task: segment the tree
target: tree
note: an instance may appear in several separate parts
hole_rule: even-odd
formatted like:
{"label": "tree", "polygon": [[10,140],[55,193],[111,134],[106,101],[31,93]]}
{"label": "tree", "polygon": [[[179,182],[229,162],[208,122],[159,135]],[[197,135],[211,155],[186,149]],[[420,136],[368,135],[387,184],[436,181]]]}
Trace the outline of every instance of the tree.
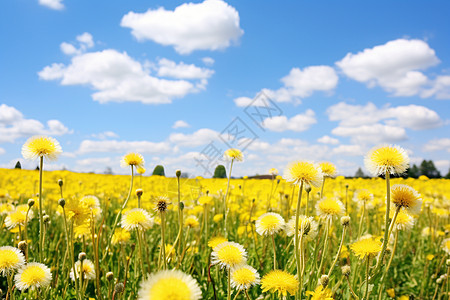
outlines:
{"label": "tree", "polygon": [[215,169],[214,173],[213,178],[227,178],[226,174],[226,170],[224,166],[222,165],[218,165]]}
{"label": "tree", "polygon": [[366,176],[360,167],[359,167],[355,174],[355,177],[359,178],[363,178],[366,177]]}
{"label": "tree", "polygon": [[21,169],[21,165],[20,161],[17,161],[16,165],[15,163],[15,169]]}
{"label": "tree", "polygon": [[112,168],[108,166],[105,168],[104,174],[111,175],[113,174]]}
{"label": "tree", "polygon": [[413,178],[418,178],[420,175],[420,171],[417,165],[413,164],[413,166],[408,169],[407,172],[407,176]]}
{"label": "tree", "polygon": [[419,168],[420,172],[420,175],[424,175],[428,177],[429,178],[440,178],[441,176],[440,172],[437,169],[434,164],[432,160],[426,161],[428,160],[423,160]]}
{"label": "tree", "polygon": [[164,167],[161,165],[157,165],[154,169],[152,175],[154,175],[165,176]]}
{"label": "tree", "polygon": [[446,176],[445,177],[445,178],[450,179],[450,168]]}

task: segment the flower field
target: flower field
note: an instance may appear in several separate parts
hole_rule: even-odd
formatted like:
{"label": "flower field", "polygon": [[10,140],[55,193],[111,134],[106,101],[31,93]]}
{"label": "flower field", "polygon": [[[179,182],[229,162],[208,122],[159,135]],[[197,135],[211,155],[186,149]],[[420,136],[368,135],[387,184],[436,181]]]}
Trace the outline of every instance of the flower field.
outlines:
{"label": "flower field", "polygon": [[[0,169],[0,279],[1,299],[279,299],[449,299],[450,245],[450,181],[446,179],[405,179],[391,176],[406,171],[405,161],[389,160],[397,148],[385,147],[368,154],[365,165],[386,178],[377,177],[369,179],[336,177],[334,165],[325,162],[319,166],[308,162],[293,162],[282,176],[272,168],[272,179],[254,179],[246,177],[238,179],[180,178],[180,172],[164,177],[136,173],[136,169],[144,165],[142,155],[135,153],[125,155],[121,164],[130,170],[130,175],[106,175],[53,171]],[[231,164],[246,164],[239,150],[226,152]],[[49,153],[39,152],[36,156],[43,170]]]}

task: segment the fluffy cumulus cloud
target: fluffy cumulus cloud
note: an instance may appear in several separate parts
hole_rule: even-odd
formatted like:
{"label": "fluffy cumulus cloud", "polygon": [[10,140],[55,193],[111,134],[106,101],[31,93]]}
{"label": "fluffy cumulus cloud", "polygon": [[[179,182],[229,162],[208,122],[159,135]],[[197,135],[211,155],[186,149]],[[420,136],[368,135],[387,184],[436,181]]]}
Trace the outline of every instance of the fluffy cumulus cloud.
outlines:
{"label": "fluffy cumulus cloud", "polygon": [[429,141],[424,145],[423,150],[426,151],[445,151],[450,152],[450,138],[441,138],[439,139],[434,139]]}
{"label": "fluffy cumulus cloud", "polygon": [[173,133],[169,136],[168,140],[177,146],[186,147],[195,147],[199,146],[206,145],[211,142],[220,140],[220,133],[214,130],[207,128],[203,128],[198,130],[191,134]]}
{"label": "fluffy cumulus cloud", "polygon": [[186,128],[191,126],[185,121],[181,120],[177,120],[173,125],[172,128],[176,129],[179,128]]}
{"label": "fluffy cumulus cloud", "polygon": [[173,150],[167,142],[134,141],[105,140],[98,141],[88,140],[83,140],[81,143],[77,152],[78,154],[95,153],[104,153],[113,152],[118,153],[135,152],[155,154],[161,154]]}
{"label": "fluffy cumulus cloud", "polygon": [[365,154],[365,151],[361,145],[340,145],[332,149],[332,153],[339,156],[361,156]]}
{"label": "fluffy cumulus cloud", "polygon": [[90,33],[86,32],[82,34],[77,36],[76,39],[78,44],[78,48],[72,43],[70,43],[64,42],[60,44],[60,48],[63,53],[67,55],[77,55],[86,52],[86,50],[93,47],[94,46],[94,42],[93,37]]}
{"label": "fluffy cumulus cloud", "polygon": [[288,119],[286,116],[277,116],[270,118],[266,118],[263,122],[263,126],[268,129],[272,131],[282,132],[288,130],[299,132],[305,131],[309,129],[313,124],[317,123],[314,111],[309,108],[305,113],[296,115]]}
{"label": "fluffy cumulus cloud", "polygon": [[0,147],[0,155],[2,155],[6,153],[5,149],[4,149]]}
{"label": "fluffy cumulus cloud", "polygon": [[235,8],[221,0],[206,0],[201,3],[185,3],[177,7],[173,10],[167,10],[162,7],[155,9],[150,9],[143,13],[130,12],[123,16],[121,22],[121,26],[130,28],[133,36],[140,41],[150,40],[162,45],[173,46],[177,52],[184,54],[188,54],[195,50],[214,50],[223,49],[229,47],[232,43],[237,41],[243,33],[239,23],[239,14]]}
{"label": "fluffy cumulus cloud", "polygon": [[164,58],[159,60],[158,64],[157,71],[158,76],[164,77],[168,77],[180,79],[206,79],[210,77],[214,74],[213,70],[206,68],[202,68],[198,67],[193,64],[186,64],[182,62],[178,63]]}
{"label": "fluffy cumulus cloud", "polygon": [[98,91],[91,95],[93,99],[102,103],[111,102],[124,102],[128,101],[141,102],[147,104],[152,104],[171,103],[172,99],[182,97],[189,93],[198,91],[191,82],[184,80],[169,80],[151,76],[141,63],[133,59],[125,52],[121,52],[111,49],[101,51],[81,54],[73,57],[69,65],[59,64],[55,63],[46,67],[38,73],[39,77],[44,80],[60,80],[61,85],[87,85]]}
{"label": "fluffy cumulus cloud", "polygon": [[48,120],[45,125],[39,121],[34,119],[27,119],[20,111],[13,107],[5,104],[0,104],[0,143],[11,143],[22,137],[29,137],[35,135],[46,135],[59,136],[73,132],[58,120]]}
{"label": "fluffy cumulus cloud", "polygon": [[336,145],[339,144],[339,140],[335,138],[333,138],[327,135],[326,135],[322,137],[318,139],[317,138],[317,142],[324,144]]}
{"label": "fluffy cumulus cloud", "polygon": [[39,0],[39,4],[47,7],[51,9],[57,10],[61,10],[64,9],[64,4],[61,2],[64,0]]}
{"label": "fluffy cumulus cloud", "polygon": [[336,63],[345,75],[357,81],[366,83],[370,87],[379,86],[390,93],[394,96],[411,96],[420,94],[425,90],[426,86],[430,84],[429,79],[421,71],[440,63],[434,51],[425,41],[414,39],[410,40],[404,39],[397,39],[375,47],[366,49],[355,54],[350,52],[341,60]]}
{"label": "fluffy cumulus cloud", "polygon": [[92,134],[92,138],[93,137],[103,140],[113,138],[117,138],[119,137],[115,132],[111,131],[107,131],[96,134]]}
{"label": "fluffy cumulus cloud", "polygon": [[338,126],[332,130],[332,134],[343,137],[347,137],[351,139],[351,141],[355,143],[374,144],[386,142],[397,142],[408,139],[407,138],[406,130],[404,128],[380,124],[375,124],[371,125],[365,125],[354,127],[348,127]]}
{"label": "fluffy cumulus cloud", "polygon": [[432,87],[422,92],[421,96],[425,98],[434,96],[437,99],[450,99],[450,76],[446,75],[441,75],[443,76],[437,76],[437,77],[432,83]]}

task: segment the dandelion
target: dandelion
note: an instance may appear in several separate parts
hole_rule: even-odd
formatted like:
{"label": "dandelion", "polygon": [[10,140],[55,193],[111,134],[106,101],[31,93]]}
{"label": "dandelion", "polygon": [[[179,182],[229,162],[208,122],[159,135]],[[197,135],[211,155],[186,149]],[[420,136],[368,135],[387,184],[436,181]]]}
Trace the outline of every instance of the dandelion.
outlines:
{"label": "dandelion", "polygon": [[319,187],[322,183],[323,179],[323,174],[320,167],[310,162],[304,161],[296,161],[291,163],[290,163],[285,171],[284,176],[287,181],[296,184],[302,183],[306,185],[310,185],[315,187]]}
{"label": "dandelion", "polygon": [[289,292],[290,296],[295,294],[299,288],[299,283],[297,279],[292,275],[284,271],[280,270],[273,270],[262,277],[261,282],[261,287],[263,292],[269,291],[272,293],[278,292],[280,296],[286,297]]}
{"label": "dandelion", "polygon": [[202,205],[210,205],[214,203],[214,198],[210,196],[206,195],[208,196],[201,196],[198,200],[199,204]]}
{"label": "dandelion", "polygon": [[444,239],[442,243],[443,250],[448,254],[450,255],[450,238],[446,238],[448,239]]}
{"label": "dandelion", "polygon": [[234,161],[243,161],[243,155],[241,151],[237,149],[233,148],[229,148],[231,149],[226,150],[224,154],[224,158],[231,160],[230,166],[230,170],[228,176],[226,193],[225,194],[223,202],[224,216],[224,233],[226,236],[227,232],[227,221],[228,213],[227,204],[229,192],[230,182],[232,169]]}
{"label": "dandelion", "polygon": [[273,235],[277,233],[281,230],[282,230],[285,225],[285,221],[281,215],[277,213],[270,212],[262,215],[256,220],[255,224],[256,228],[256,232],[261,235]]}
{"label": "dandelion", "polygon": [[102,211],[100,207],[100,203],[98,198],[97,197],[92,195],[87,195],[89,196],[85,196],[80,199],[80,204],[87,208],[91,213],[94,217],[96,217],[100,215]]}
{"label": "dandelion", "polygon": [[146,171],[147,170],[143,167],[141,166],[137,168],[136,172],[141,175],[145,173]]}
{"label": "dandelion", "polygon": [[[300,215],[299,218],[298,229],[298,233],[299,235],[302,231],[304,239],[309,241],[313,239],[317,236],[318,230],[318,224],[314,219],[313,217],[308,217],[304,215]],[[296,218],[294,215],[288,222],[286,225],[285,229],[287,237],[288,236],[293,236],[295,232],[295,224]]]}
{"label": "dandelion", "polygon": [[405,150],[398,146],[391,146],[376,147],[370,150],[364,160],[366,168],[375,176],[389,174],[404,174],[409,166],[409,158]]}
{"label": "dandelion", "polygon": [[320,197],[322,200],[323,196],[323,193],[324,189],[325,181],[327,177],[333,178],[336,176],[337,172],[336,166],[333,164],[329,162],[323,162],[318,164],[323,174],[323,179]]}
{"label": "dandelion", "polygon": [[228,242],[228,241],[220,244],[215,247],[212,253],[212,264],[219,264],[223,268],[231,268],[245,263],[247,254],[243,246],[237,243],[233,242]]}
{"label": "dandelion", "polygon": [[39,158],[45,158],[50,161],[55,161],[62,152],[62,148],[57,140],[51,137],[45,136],[33,136],[26,141],[22,148],[22,155],[25,159],[32,160]]}
{"label": "dandelion", "polygon": [[363,189],[356,191],[354,196],[353,199],[359,206],[366,205],[366,206],[373,201],[374,197],[372,193],[368,190],[366,189]]}
{"label": "dandelion", "polygon": [[217,237],[212,237],[208,242],[208,246],[214,250],[214,248],[218,246],[220,244],[228,241],[225,237],[219,236],[215,236]]}
{"label": "dandelion", "polygon": [[[414,218],[403,209],[401,209],[398,214],[394,224],[397,225],[394,227],[398,230],[407,230],[412,228],[414,224]],[[393,217],[393,213],[392,212],[391,217]]]}
{"label": "dandelion", "polygon": [[127,243],[130,239],[131,237],[130,232],[124,229],[120,228],[116,230],[112,238],[112,244],[123,244]]}
{"label": "dandelion", "polygon": [[75,198],[72,198],[65,202],[65,204],[64,208],[68,218],[72,220],[72,222],[76,225],[80,225],[85,223],[90,218],[91,214],[89,208],[82,204],[80,200]]}
{"label": "dandelion", "polygon": [[143,156],[140,154],[135,152],[131,152],[123,156],[120,163],[121,167],[126,168],[124,167],[133,166],[137,168],[135,169],[143,168],[143,167],[145,163]]}
{"label": "dandelion", "polygon": [[223,220],[223,214],[216,214],[215,216],[214,214],[213,221],[216,223],[218,223]]}
{"label": "dandelion", "polygon": [[139,228],[146,229],[150,228],[153,224],[153,219],[152,219],[147,211],[143,209],[137,208],[128,211],[122,216],[121,223],[121,227],[128,231]]}
{"label": "dandelion", "polygon": [[[87,259],[84,259],[82,263],[82,271],[81,268],[81,262],[79,259],[75,264],[75,266],[76,278],[80,278],[80,273],[82,273],[84,281],[85,280],[91,280],[95,279],[95,270],[94,265],[92,261]],[[70,273],[70,277],[74,282],[75,280],[73,268]]]}
{"label": "dandelion", "polygon": [[184,225],[187,227],[194,228],[199,227],[199,221],[197,217],[193,215],[186,217],[186,219],[184,221]]}
{"label": "dandelion", "polygon": [[421,208],[422,200],[419,193],[409,186],[401,184],[396,184],[391,187],[391,200],[396,206],[399,210],[402,206],[403,207],[408,210],[415,214],[419,213]]}
{"label": "dandelion", "polygon": [[169,198],[165,196],[158,196],[155,200],[155,212],[164,213],[167,211],[169,205],[171,204]]}
{"label": "dandelion", "polygon": [[322,285],[318,285],[315,291],[307,291],[306,294],[308,296],[313,296],[309,299],[312,300],[333,300],[332,295],[332,291],[329,289],[325,287],[325,289]]}
{"label": "dandelion", "polygon": [[1,247],[0,248],[0,272],[3,276],[7,276],[12,272],[22,267],[25,262],[25,258],[21,251],[18,249],[14,247],[8,246],[3,246]]}
{"label": "dandelion", "polygon": [[363,237],[359,240],[352,244],[350,247],[353,251],[360,259],[364,259],[366,257],[370,257],[374,256],[381,251],[381,242],[373,238],[373,237],[369,235]]}
{"label": "dandelion", "polygon": [[274,176],[278,175],[278,170],[275,168],[270,168],[272,169],[268,169],[270,170],[268,171],[270,175]]}
{"label": "dandelion", "polygon": [[155,300],[166,300],[170,299],[177,300],[196,300],[201,299],[201,290],[196,280],[189,275],[177,270],[171,270],[169,271],[161,271],[150,275],[148,279],[141,282],[138,294],[138,300],[146,300],[150,299]]}
{"label": "dandelion", "polygon": [[17,289],[21,290],[41,288],[49,287],[52,277],[51,270],[45,264],[32,262],[21,268],[15,276],[15,284]]}
{"label": "dandelion", "polygon": [[[31,220],[34,216],[33,210],[29,210],[27,205],[18,205],[15,210],[9,213],[5,219],[5,225],[8,229],[12,229],[18,226],[25,226],[25,224]],[[28,215],[27,217],[27,213],[28,211]]]}
{"label": "dandelion", "polygon": [[345,212],[345,208],[342,202],[336,199],[330,199],[326,198],[319,201],[316,205],[316,211],[318,215],[322,218],[330,218],[334,216],[340,216],[344,214]]}
{"label": "dandelion", "polygon": [[224,157],[227,159],[239,161],[243,161],[243,154],[240,150],[233,148],[229,148],[231,149],[226,150],[224,154]]}
{"label": "dandelion", "polygon": [[231,286],[239,290],[246,290],[253,286],[259,284],[260,280],[260,276],[256,269],[248,265],[241,265],[231,270]]}

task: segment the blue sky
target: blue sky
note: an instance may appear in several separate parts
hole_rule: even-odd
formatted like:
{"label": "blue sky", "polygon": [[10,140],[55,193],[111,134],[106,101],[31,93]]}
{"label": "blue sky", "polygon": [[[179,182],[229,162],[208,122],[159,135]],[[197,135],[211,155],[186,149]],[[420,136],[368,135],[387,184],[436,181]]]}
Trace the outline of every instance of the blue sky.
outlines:
{"label": "blue sky", "polygon": [[[20,155],[21,146],[30,136],[41,134],[53,136],[61,143],[64,153],[56,163],[50,164],[46,168],[102,172],[109,166],[116,173],[127,173],[119,165],[120,156],[130,151],[142,152],[149,172],[158,164],[164,164],[168,175],[179,169],[191,174],[207,176],[220,161],[215,153],[231,147],[244,148],[245,161],[235,167],[234,175],[264,174],[272,166],[282,171],[288,162],[297,159],[335,162],[342,175],[352,175],[363,162],[363,156],[373,145],[396,144],[407,149],[413,163],[420,163],[424,159],[432,159],[444,175],[449,170],[450,28],[448,1],[266,1],[260,2],[207,0],[203,2],[155,1],[15,0],[0,3],[0,134],[0,167],[11,167],[20,159],[25,168],[35,168],[36,162],[25,162]],[[248,116],[256,107],[261,113],[275,107],[274,113],[256,123]],[[232,132],[234,124],[240,133]]]}

